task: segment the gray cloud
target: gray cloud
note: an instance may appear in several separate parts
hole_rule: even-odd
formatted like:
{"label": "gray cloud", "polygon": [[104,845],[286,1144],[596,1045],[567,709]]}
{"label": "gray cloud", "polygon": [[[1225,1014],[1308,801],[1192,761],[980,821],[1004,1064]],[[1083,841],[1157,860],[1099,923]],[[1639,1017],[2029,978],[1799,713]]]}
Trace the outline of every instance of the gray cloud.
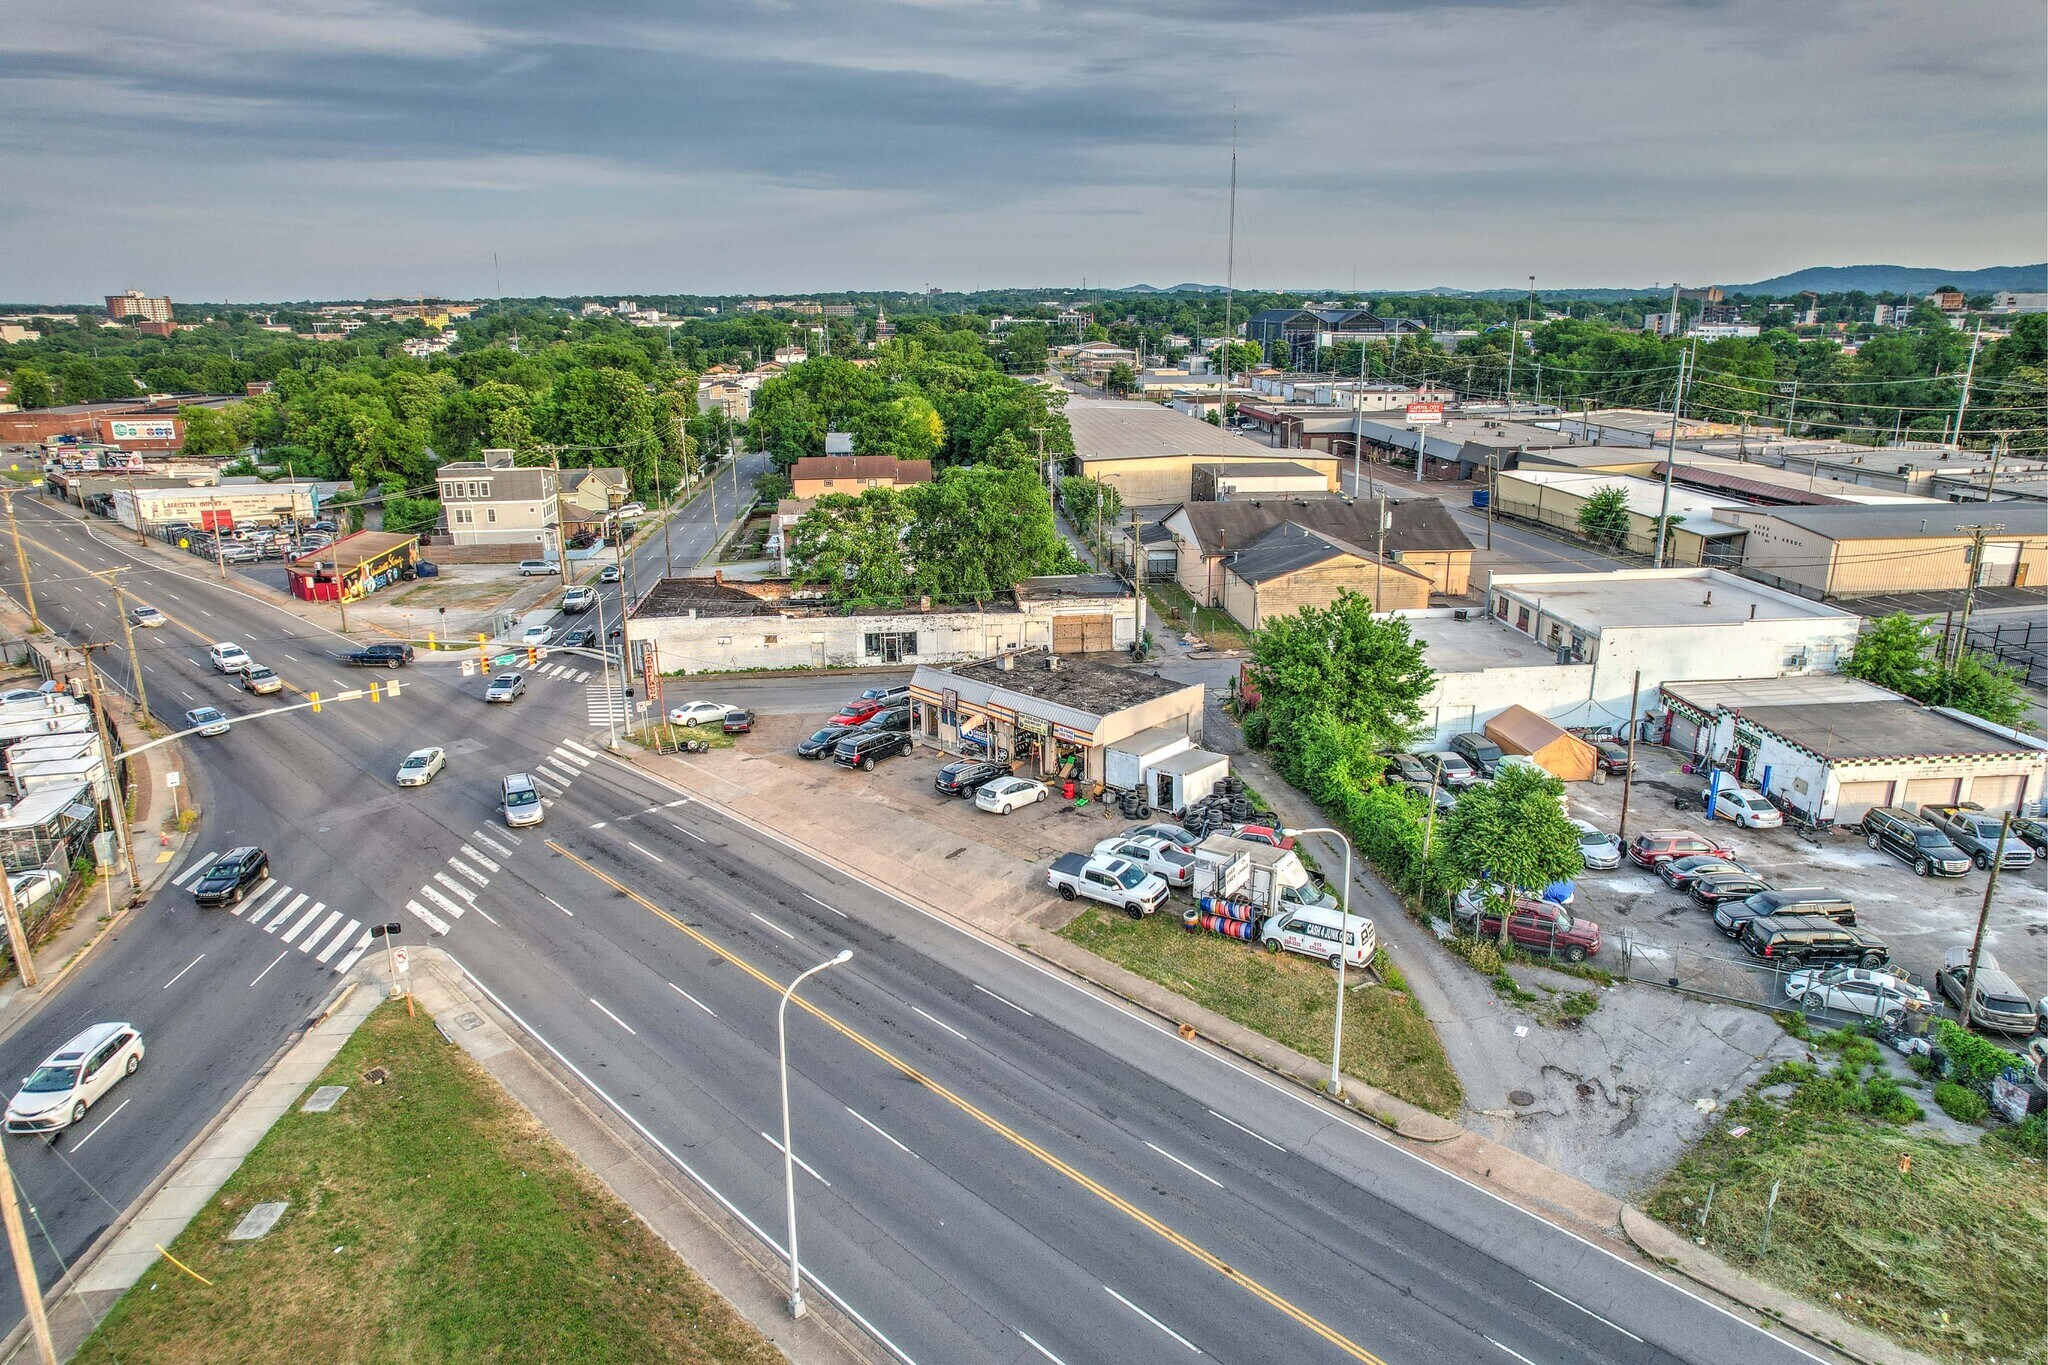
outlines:
{"label": "gray cloud", "polygon": [[1884,259],[1960,266],[2036,258],[2042,238],[2046,19],[2038,8],[1981,0],[1929,9],[1908,1],[1497,0],[1493,3],[1190,0],[1135,9],[1073,3],[668,4],[319,0],[257,12],[208,0],[173,8],[111,0],[90,10],[23,10],[0,57],[0,229],[17,248],[0,257],[0,298],[78,299],[133,283],[198,297],[295,297],[405,290],[487,293],[489,253],[504,256],[508,292],[718,290],[1220,279],[1229,127],[1240,128],[1240,284],[1491,285],[1537,275],[1558,284],[1754,278],[1804,264]]}

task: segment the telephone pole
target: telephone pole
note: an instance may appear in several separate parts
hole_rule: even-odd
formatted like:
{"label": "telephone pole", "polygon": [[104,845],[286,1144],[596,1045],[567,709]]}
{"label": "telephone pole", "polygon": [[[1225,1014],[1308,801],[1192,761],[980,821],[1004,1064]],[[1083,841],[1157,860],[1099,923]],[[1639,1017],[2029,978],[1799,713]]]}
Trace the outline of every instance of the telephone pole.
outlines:
{"label": "telephone pole", "polygon": [[1972,536],[1972,551],[1969,562],[1965,594],[1951,650],[1945,652],[1944,663],[1952,668],[1959,660],[1964,648],[1976,590],[1981,573],[1986,536],[1990,533],[2003,531],[2007,528],[2002,524],[1982,524],[1957,527]]}
{"label": "telephone pole", "polygon": [[11,876],[0,876],[0,909],[4,909],[9,941],[23,986],[30,989],[40,984],[32,959],[32,953],[27,931],[11,886]]}
{"label": "telephone pole", "polygon": [[1960,1010],[1962,1026],[1967,1029],[1970,1023],[1970,1014],[1988,916],[2010,830],[2012,815],[2008,810],[2002,817],[1998,844],[1992,858],[1986,887],[1983,895],[1969,959],[1969,968]]}
{"label": "telephone pole", "polygon": [[1634,673],[1632,684],[1632,698],[1628,729],[1624,777],[1624,783],[1617,835],[1625,844],[1628,815],[1632,787],[1636,739],[1639,728],[1640,688],[1641,670],[1637,669]]}
{"label": "telephone pole", "polygon": [[116,776],[116,750],[113,743],[95,664],[92,656],[94,651],[111,647],[110,641],[76,646],[86,657],[86,672],[89,691],[111,790],[115,833],[127,863],[132,889],[140,889],[139,869],[130,834],[125,797]]}
{"label": "telephone pole", "polygon": [[5,1230],[40,1361],[45,1365],[57,1365],[57,1357],[45,1311],[39,1282],[18,1201],[16,1188],[4,1150],[0,1150],[0,1220],[4,1220]]}
{"label": "telephone pole", "polygon": [[117,613],[121,622],[134,681],[138,709],[145,723],[149,721],[150,713],[142,668],[133,633],[133,626],[126,609],[121,587],[120,574],[123,568],[106,571],[105,576],[112,592]]}
{"label": "telephone pole", "polygon": [[1660,509],[1657,521],[1657,539],[1653,567],[1660,569],[1665,565],[1669,520],[1669,510],[1675,465],[1675,444],[1687,375],[1690,350],[1682,350],[1674,396],[1672,422],[1668,433],[1666,467],[1663,479]]}
{"label": "telephone pole", "polygon": [[32,628],[39,631],[43,628],[38,617],[29,576],[28,564],[19,533],[14,504],[14,490],[0,491],[0,498],[4,498],[7,517],[21,579],[25,604],[31,618]]}

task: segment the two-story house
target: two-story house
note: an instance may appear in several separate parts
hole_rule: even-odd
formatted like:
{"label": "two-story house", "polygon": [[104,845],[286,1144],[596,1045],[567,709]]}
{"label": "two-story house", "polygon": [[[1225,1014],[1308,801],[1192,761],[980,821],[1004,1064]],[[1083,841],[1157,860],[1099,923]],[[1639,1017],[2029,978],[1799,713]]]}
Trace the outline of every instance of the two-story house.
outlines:
{"label": "two-story house", "polygon": [[514,545],[531,546],[536,555],[557,553],[560,547],[557,470],[547,467],[516,467],[513,450],[486,449],[481,460],[447,463],[437,471],[437,484],[448,532],[456,546]]}
{"label": "two-story house", "polygon": [[889,456],[829,456],[800,458],[791,467],[792,497],[799,500],[840,493],[858,496],[867,489],[877,487],[897,488],[932,481],[931,463],[927,460],[899,460]]}

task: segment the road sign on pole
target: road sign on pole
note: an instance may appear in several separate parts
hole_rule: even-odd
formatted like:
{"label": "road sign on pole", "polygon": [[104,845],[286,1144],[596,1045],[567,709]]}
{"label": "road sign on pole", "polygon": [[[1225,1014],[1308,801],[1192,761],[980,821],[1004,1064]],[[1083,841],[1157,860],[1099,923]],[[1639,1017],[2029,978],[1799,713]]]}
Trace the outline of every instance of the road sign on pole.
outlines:
{"label": "road sign on pole", "polygon": [[406,974],[409,970],[409,949],[401,947],[392,950],[392,964],[394,972],[398,974]]}
{"label": "road sign on pole", "polygon": [[174,770],[166,773],[165,778],[167,787],[175,788],[181,785],[182,778],[180,772]]}

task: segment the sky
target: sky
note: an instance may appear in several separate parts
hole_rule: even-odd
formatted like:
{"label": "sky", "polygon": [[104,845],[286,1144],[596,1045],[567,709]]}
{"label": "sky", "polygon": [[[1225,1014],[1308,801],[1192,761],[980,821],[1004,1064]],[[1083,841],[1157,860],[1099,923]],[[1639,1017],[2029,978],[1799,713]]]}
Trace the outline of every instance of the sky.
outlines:
{"label": "sky", "polygon": [[2048,6],[2016,0],[1184,0],[1162,5],[1039,0],[725,0],[487,0],[95,1],[0,0],[0,301],[78,302],[132,287],[182,300],[956,289],[1224,282],[1233,125],[1238,143],[1234,281],[1246,289],[1625,286],[1748,282],[1809,265],[1884,263],[1959,269],[2043,260],[2048,216]]}

